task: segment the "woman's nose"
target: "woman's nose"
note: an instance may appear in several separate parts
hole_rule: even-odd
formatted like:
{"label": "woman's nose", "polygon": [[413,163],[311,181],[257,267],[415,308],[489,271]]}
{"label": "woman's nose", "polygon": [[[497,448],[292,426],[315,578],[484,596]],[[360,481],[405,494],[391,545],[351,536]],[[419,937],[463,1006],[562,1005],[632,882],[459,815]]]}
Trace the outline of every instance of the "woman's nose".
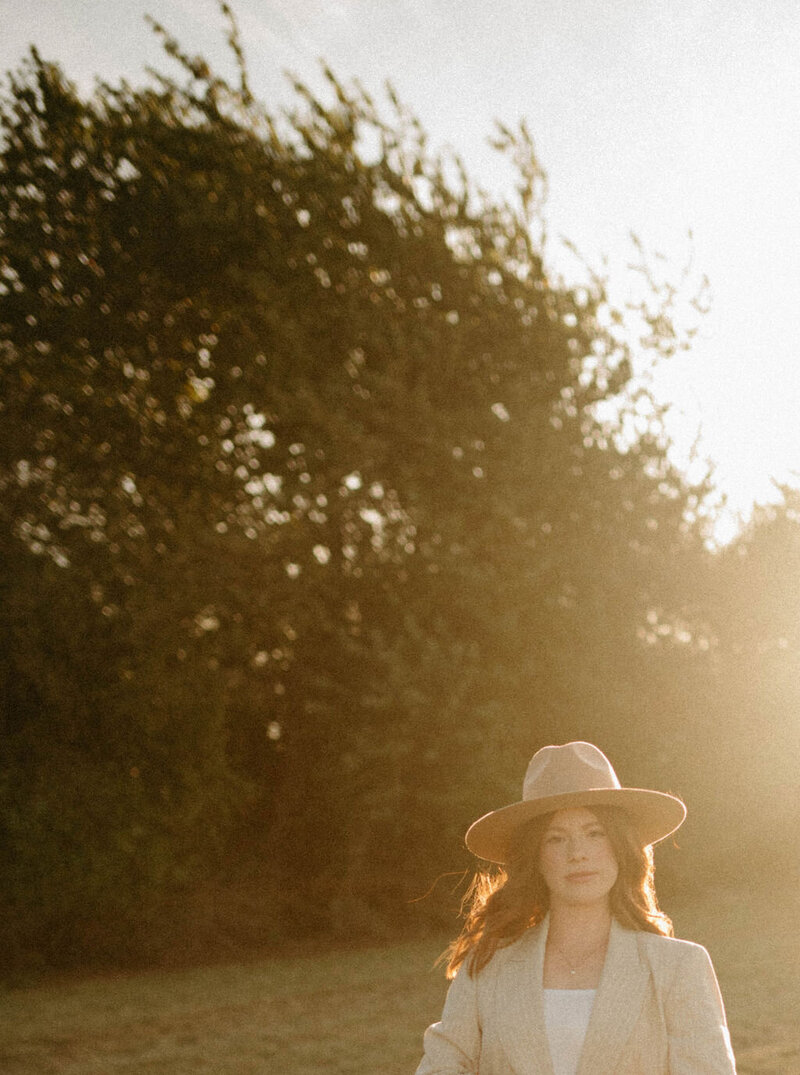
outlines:
{"label": "woman's nose", "polygon": [[581,859],[585,857],[586,849],[586,842],[580,837],[573,837],[568,842],[568,857],[572,860]]}

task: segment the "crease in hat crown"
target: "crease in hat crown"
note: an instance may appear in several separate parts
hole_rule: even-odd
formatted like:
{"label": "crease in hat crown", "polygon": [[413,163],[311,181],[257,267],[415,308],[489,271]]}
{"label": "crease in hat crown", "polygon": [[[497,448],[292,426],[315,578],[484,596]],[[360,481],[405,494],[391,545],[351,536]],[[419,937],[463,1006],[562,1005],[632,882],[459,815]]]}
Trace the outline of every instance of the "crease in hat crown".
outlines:
{"label": "crease in hat crown", "polygon": [[647,789],[622,787],[609,760],[599,748],[589,742],[574,741],[561,745],[552,745],[541,748],[530,761],[523,781],[522,800],[489,812],[471,825],[466,835],[467,846],[480,857],[494,862],[504,862],[515,830],[526,821],[540,814],[570,806],[616,805],[622,808],[630,815],[644,844],[655,843],[669,835],[682,824],[686,814],[684,802],[671,794]]}
{"label": "crease in hat crown", "polygon": [[547,746],[538,751],[530,761],[524,778],[522,799],[528,801],[537,798],[568,794],[578,791],[601,789],[619,789],[621,785],[609,761],[600,749],[587,742],[577,741],[561,745]]}

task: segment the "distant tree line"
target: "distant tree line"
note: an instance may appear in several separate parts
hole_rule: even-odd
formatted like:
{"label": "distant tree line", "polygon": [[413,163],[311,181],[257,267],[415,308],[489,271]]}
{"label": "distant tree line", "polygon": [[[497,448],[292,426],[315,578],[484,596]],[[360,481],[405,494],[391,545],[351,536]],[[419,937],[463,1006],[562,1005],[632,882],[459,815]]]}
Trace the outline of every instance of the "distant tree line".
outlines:
{"label": "distant tree line", "polygon": [[[0,638],[0,938],[13,963],[58,965],[155,959],[179,945],[223,952],[313,935],[385,935],[451,914],[458,897],[419,899],[442,873],[469,865],[460,843],[466,822],[493,805],[514,800],[528,755],[546,742],[589,737],[609,752],[627,782],[671,787],[706,811],[685,838],[697,869],[720,869],[744,838],[771,853],[796,826],[799,510],[793,490],[722,554],[709,554],[702,497],[671,464],[656,416],[629,432],[636,403],[629,346],[618,334],[601,281],[571,287],[549,274],[537,227],[543,177],[526,131],[500,131],[497,148],[515,160],[520,182],[513,200],[483,195],[460,166],[430,150],[423,131],[396,100],[388,121],[365,93],[329,77],[330,104],[297,85],[295,110],[277,116],[219,78],[157,28],[185,75],[139,87],[101,85],[87,101],[35,50],[7,82],[0,162]],[[668,354],[679,332],[661,307],[638,346]]]}

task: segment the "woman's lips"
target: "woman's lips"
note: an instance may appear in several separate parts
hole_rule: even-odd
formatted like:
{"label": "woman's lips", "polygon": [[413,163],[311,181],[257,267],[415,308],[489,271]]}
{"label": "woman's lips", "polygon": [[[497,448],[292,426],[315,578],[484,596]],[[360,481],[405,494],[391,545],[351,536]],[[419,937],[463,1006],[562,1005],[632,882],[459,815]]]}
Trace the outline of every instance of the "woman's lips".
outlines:
{"label": "woman's lips", "polygon": [[571,873],[566,875],[566,879],[569,881],[577,881],[577,882],[589,880],[596,876],[596,872],[592,871],[582,871]]}

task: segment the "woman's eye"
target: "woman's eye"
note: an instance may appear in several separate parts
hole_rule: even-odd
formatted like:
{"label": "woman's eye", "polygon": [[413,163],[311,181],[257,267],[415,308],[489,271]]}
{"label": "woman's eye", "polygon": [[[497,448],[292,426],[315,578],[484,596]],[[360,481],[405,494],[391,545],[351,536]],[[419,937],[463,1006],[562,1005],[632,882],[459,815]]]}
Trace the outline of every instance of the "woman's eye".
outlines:
{"label": "woman's eye", "polygon": [[593,837],[604,837],[606,833],[602,830],[596,829],[598,830],[591,830],[589,835]]}

